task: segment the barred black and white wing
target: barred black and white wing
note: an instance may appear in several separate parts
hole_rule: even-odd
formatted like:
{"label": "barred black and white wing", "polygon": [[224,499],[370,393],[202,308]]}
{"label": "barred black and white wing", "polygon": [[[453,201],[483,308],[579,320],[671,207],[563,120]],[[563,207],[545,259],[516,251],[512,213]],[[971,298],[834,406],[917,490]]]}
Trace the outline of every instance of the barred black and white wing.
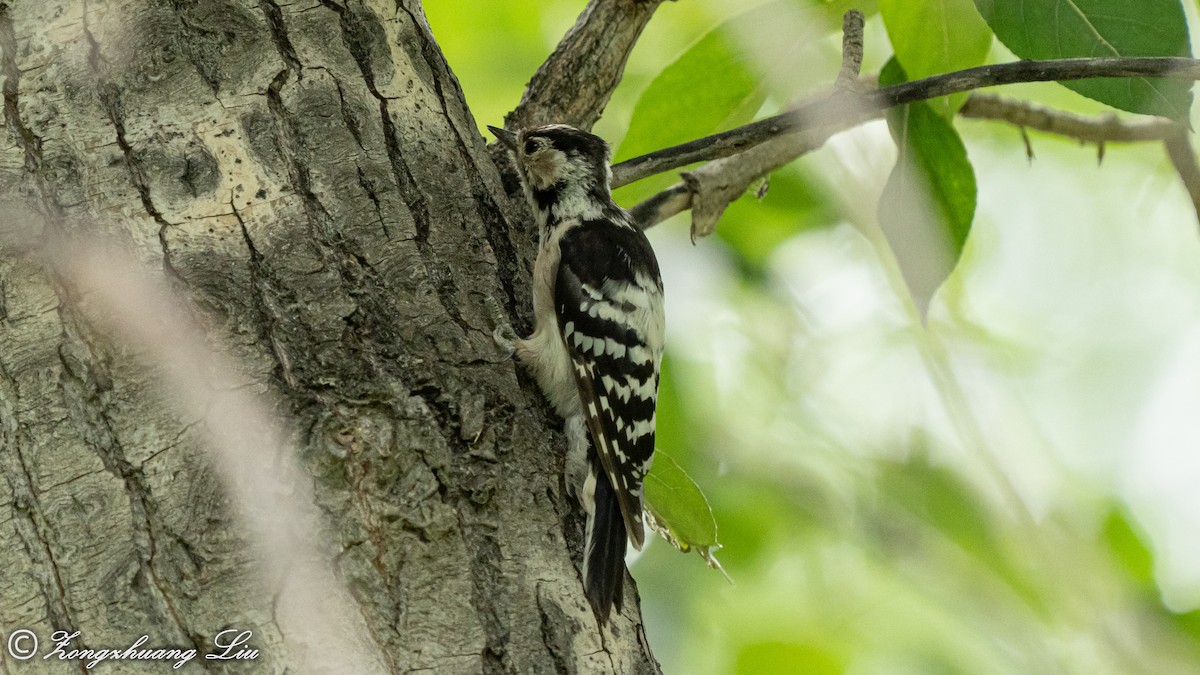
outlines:
{"label": "barred black and white wing", "polygon": [[585,221],[564,233],[560,241],[561,258],[555,286],[555,299],[560,330],[569,353],[593,449],[589,454],[590,472],[582,494],[589,514],[587,545],[584,561],[585,587],[594,607],[606,618],[609,604],[619,603],[626,535],[639,550],[644,541],[642,482],[652,462],[655,440],[655,409],[664,334],[661,276],[652,249],[642,232],[617,221]]}

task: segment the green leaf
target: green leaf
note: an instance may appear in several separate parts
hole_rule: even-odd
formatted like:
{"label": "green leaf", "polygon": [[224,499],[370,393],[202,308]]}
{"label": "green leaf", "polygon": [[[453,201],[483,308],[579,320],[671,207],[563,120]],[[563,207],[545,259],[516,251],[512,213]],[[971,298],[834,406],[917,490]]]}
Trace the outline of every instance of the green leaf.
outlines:
{"label": "green leaf", "polygon": [[713,567],[724,573],[714,556],[716,550],[720,548],[717,538],[717,526],[709,503],[697,485],[671,457],[660,450],[656,450],[652,467],[645,480],[645,508],[649,516],[647,524],[680,551],[687,552],[694,549]]}
{"label": "green leaf", "polygon": [[[971,0],[880,0],[880,11],[897,59],[911,78],[916,79],[973,67],[984,63],[991,44],[992,34]],[[951,118],[966,99],[966,93],[931,101],[936,112]]]}
{"label": "green leaf", "polygon": [[759,77],[740,48],[732,24],[756,21],[758,12],[753,11],[722,24],[698,40],[660,73],[645,90],[635,106],[628,130],[615,155],[618,160],[638,155],[715,132],[723,123],[735,124],[750,119],[765,97]]}
{"label": "green leaf", "polygon": [[[944,259],[947,251],[952,262],[961,255],[973,220],[977,196],[975,176],[963,143],[953,126],[924,103],[915,103],[889,111],[888,121],[899,150],[899,157],[881,196],[878,213],[880,224],[889,236],[918,306],[922,307],[949,272],[951,267],[931,270],[928,261]],[[896,60],[891,59],[880,74],[881,86],[905,81],[905,73]],[[920,244],[943,245],[944,251],[916,251],[916,258],[905,255],[903,246],[912,247],[914,241]],[[905,233],[905,242],[893,240],[898,233]],[[908,236],[912,232],[920,233],[918,237]]]}
{"label": "green leaf", "polygon": [[953,126],[925,104],[915,104],[904,110],[898,110],[891,125],[901,151],[901,157],[888,182],[891,188],[919,188],[922,181],[940,210],[941,222],[955,257],[960,254],[969,233],[976,205],[976,184],[973,169],[968,159],[965,147]]}
{"label": "green leaf", "polygon": [[881,491],[890,500],[902,507],[923,522],[935,528],[966,551],[991,564],[1004,563],[1003,554],[995,535],[991,516],[973,497],[960,478],[949,469],[931,464],[927,457],[919,455],[905,463],[881,465],[880,480]]}
{"label": "green leaf", "polygon": [[[1025,59],[1046,59],[1112,56],[1191,56],[1185,14],[1179,0],[998,0],[974,0],[981,14],[1001,41],[1016,55]],[[1149,78],[1101,78],[1061,83],[1079,93],[1106,104],[1131,112],[1165,116],[1180,120],[1188,118],[1191,104],[1191,82]]]}

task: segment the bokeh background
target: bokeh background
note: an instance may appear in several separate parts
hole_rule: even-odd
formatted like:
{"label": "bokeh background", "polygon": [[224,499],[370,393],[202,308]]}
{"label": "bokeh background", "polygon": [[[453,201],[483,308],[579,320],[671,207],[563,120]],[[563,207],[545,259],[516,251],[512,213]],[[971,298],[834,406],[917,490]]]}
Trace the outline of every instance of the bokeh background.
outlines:
{"label": "bokeh background", "polygon": [[[1096,146],[1030,131],[1031,159],[1018,129],[995,121],[957,120],[978,182],[978,207],[964,251],[922,315],[880,226],[876,207],[898,152],[884,121],[846,132],[771,177],[766,197],[745,196],[728,210],[715,236],[691,244],[686,213],[650,230],[668,291],[668,345],[659,410],[659,447],[685,467],[707,495],[719,527],[725,577],[656,538],[632,563],[653,650],[667,673],[1200,673],[1200,230],[1192,204],[1158,143],[1107,146],[1101,162]],[[867,14],[865,72],[878,72],[892,52],[874,2],[682,0],[664,3],[648,27],[596,132],[611,141],[619,160],[745,122],[831,84],[837,73],[842,9],[855,5]],[[480,124],[497,124],[515,106],[528,79],[582,10],[584,0],[428,0],[425,12]],[[1005,87],[1002,94],[1082,114],[1109,114],[1106,108],[1053,83]],[[615,195],[625,207],[678,180],[674,173],[627,186]],[[947,252],[926,246],[903,265],[944,266]],[[991,63],[1016,58],[993,42]],[[1196,34],[1196,5],[1185,0],[1189,25]]]}

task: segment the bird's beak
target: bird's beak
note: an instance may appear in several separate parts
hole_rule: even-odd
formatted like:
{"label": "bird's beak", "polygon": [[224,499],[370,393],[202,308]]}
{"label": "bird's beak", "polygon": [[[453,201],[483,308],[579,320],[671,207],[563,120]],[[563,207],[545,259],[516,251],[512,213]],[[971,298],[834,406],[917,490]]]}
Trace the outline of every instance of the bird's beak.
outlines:
{"label": "bird's beak", "polygon": [[516,152],[517,148],[517,134],[502,128],[488,125],[488,129],[495,135],[497,139],[509,149]]}

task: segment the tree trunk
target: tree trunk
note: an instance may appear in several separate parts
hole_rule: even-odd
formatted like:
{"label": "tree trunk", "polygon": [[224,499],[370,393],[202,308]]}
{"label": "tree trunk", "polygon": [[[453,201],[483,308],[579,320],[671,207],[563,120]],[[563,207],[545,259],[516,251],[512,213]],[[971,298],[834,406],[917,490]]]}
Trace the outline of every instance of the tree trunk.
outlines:
{"label": "tree trunk", "polygon": [[[24,665],[0,651],[4,667],[82,673],[79,661],[43,660],[53,630],[81,631],[74,647],[127,647],[145,633],[149,643],[213,651],[213,636],[230,627],[253,631],[254,673],[310,669],[274,613],[281,585],[264,576],[203,444],[205,428],[169,403],[155,368],[87,319],[79,298],[18,244],[56,233],[114,239],[168,276],[173,287],[195,305],[219,350],[236,357],[246,383],[274,402],[312,484],[339,580],[348,587],[375,661],[385,672],[643,672],[657,669],[642,634],[636,590],[628,583],[623,614],[601,633],[585,601],[578,571],[582,519],[561,486],[562,438],[538,391],[493,339],[494,329],[511,320],[520,334],[528,330],[533,232],[514,182],[501,180],[416,0],[278,3],[274,0],[18,0],[0,7],[4,115],[10,142],[0,153],[0,200],[8,236],[0,262],[0,489],[8,516],[0,519],[0,631],[29,628],[42,640],[41,652]],[[114,672],[163,672],[163,663],[127,663]],[[222,670],[201,656],[186,667]]]}

